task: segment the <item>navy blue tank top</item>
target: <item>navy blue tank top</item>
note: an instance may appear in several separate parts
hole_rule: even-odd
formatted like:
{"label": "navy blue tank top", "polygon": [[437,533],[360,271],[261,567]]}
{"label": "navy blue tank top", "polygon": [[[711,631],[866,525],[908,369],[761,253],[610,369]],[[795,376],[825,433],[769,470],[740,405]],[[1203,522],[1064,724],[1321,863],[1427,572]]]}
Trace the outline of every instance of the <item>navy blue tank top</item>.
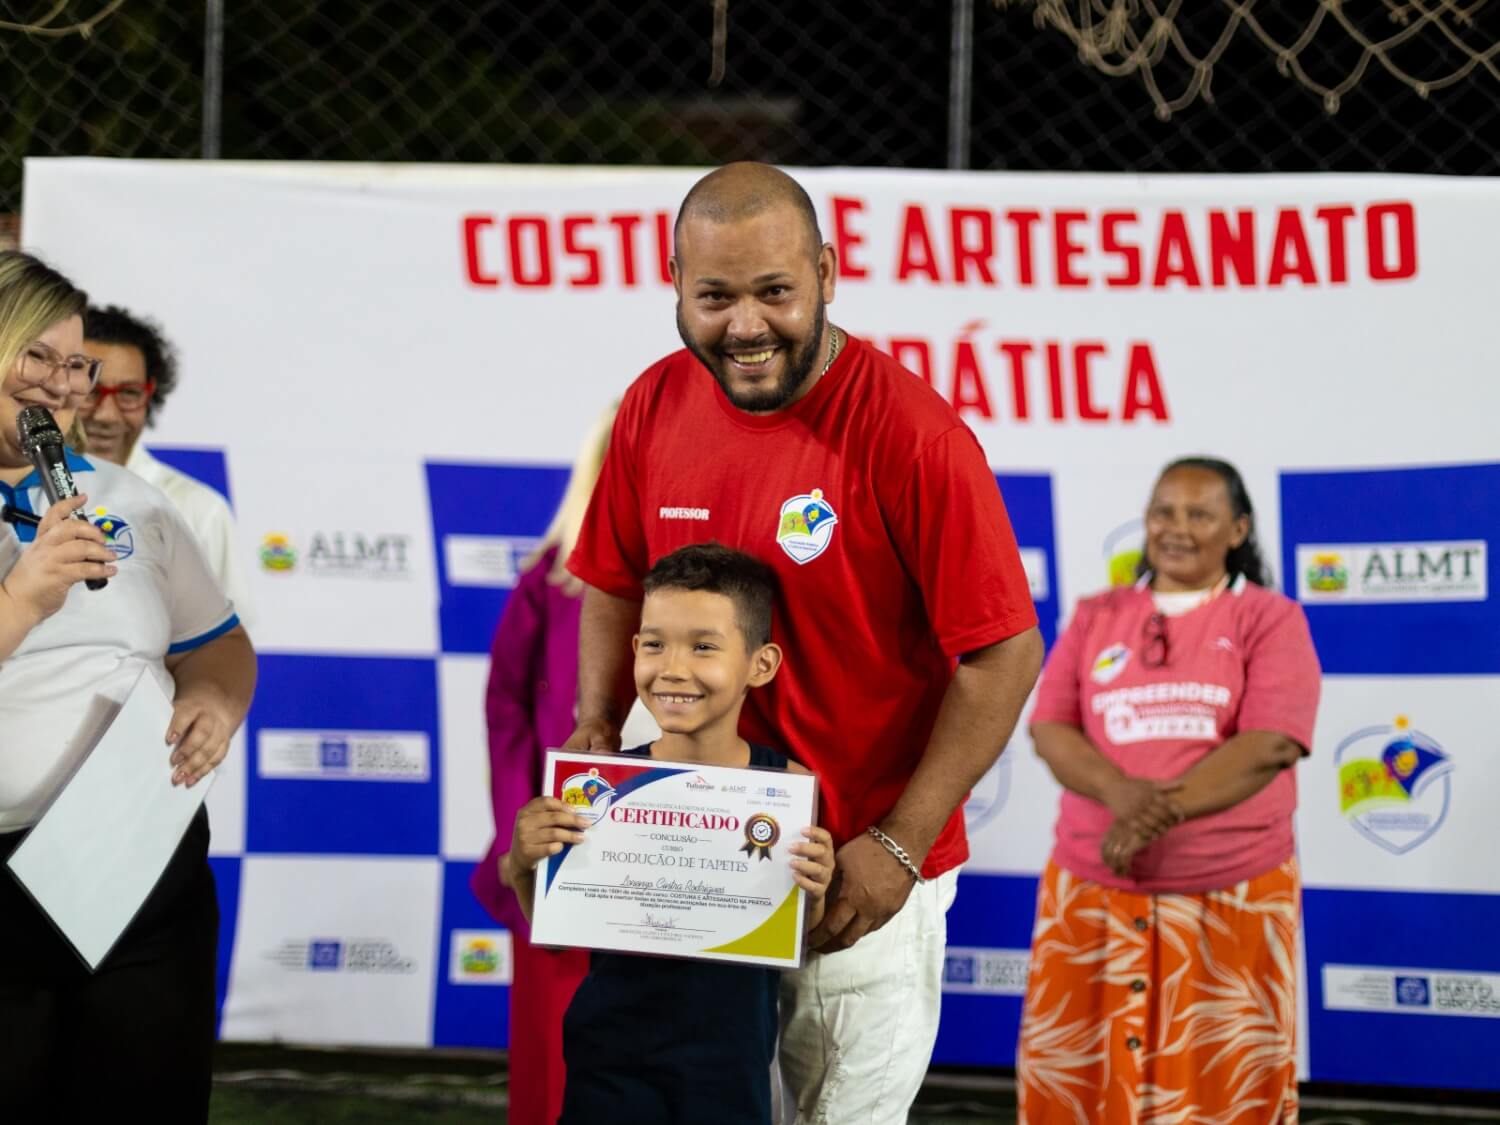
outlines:
{"label": "navy blue tank top", "polygon": [[[600,1120],[667,1125],[767,1125],[770,1121],[770,1073],[778,1030],[779,970],[760,967],[594,951],[588,971],[564,1017],[565,1098],[559,1125],[598,1125]],[[787,756],[751,742],[750,766],[785,769]],[[649,744],[623,753],[649,757]]]}

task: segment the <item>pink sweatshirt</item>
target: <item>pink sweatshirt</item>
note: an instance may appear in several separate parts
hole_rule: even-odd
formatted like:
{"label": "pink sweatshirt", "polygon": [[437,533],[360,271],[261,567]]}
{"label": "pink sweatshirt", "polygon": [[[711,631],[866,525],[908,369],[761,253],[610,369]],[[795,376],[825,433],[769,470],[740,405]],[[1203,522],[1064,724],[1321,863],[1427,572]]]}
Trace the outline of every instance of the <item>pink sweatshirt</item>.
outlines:
{"label": "pink sweatshirt", "polygon": [[[1032,721],[1065,723],[1080,728],[1092,744],[1126,773],[1152,779],[1176,778],[1237,732],[1269,730],[1310,749],[1322,675],[1304,614],[1297,602],[1241,579],[1221,596],[1185,614],[1158,620],[1166,639],[1166,660],[1159,668],[1145,666],[1162,655],[1160,643],[1150,645],[1155,609],[1149,588],[1120,588],[1083,600],[1047,662]],[[1287,768],[1259,792],[1236,806],[1180,824],[1135,857],[1130,878],[1116,877],[1100,858],[1100,844],[1113,819],[1105,806],[1069,791],[1062,795],[1053,859],[1066,871],[1101,884],[1148,892],[1198,892],[1226,887],[1272,869],[1293,855],[1294,771]]]}

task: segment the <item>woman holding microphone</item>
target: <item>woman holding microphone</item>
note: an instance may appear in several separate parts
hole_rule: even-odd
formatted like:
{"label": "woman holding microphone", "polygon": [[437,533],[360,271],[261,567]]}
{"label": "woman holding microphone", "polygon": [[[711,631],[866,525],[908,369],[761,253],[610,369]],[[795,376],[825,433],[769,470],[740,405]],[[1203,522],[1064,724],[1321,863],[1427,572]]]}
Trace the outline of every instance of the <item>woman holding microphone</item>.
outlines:
{"label": "woman holding microphone", "polygon": [[[64,277],[29,255],[4,251],[0,256],[0,499],[7,517],[0,529],[0,864],[10,856],[75,770],[140,676],[153,676],[174,706],[159,749],[174,784],[194,786],[221,761],[250,704],[255,678],[255,656],[229,602],[218,588],[189,529],[162,495],[126,470],[67,451],[67,461],[82,497],[47,507],[40,481],[18,438],[18,416],[28,407],[43,407],[64,433],[71,431],[77,404],[97,381],[99,362],[83,353],[82,319],[87,297]],[[154,1122],[206,1122],[215,1024],[215,972],[218,911],[207,855],[208,818],[201,808],[151,894],[106,959],[92,973],[9,873],[0,869],[0,1104],[8,1121],[106,1120],[140,1109]],[[85,589],[81,580],[108,578],[102,589]],[[75,509],[87,513],[90,523],[67,518]]]}

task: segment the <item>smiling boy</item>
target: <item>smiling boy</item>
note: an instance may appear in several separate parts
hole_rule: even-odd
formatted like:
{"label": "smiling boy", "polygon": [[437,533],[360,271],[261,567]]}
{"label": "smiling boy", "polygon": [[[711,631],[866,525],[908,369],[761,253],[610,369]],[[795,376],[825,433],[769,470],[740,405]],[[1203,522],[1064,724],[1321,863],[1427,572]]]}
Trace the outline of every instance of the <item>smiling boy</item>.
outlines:
{"label": "smiling boy", "polygon": [[[597,952],[564,1020],[564,1052],[568,1077],[560,1125],[608,1117],[624,1122],[761,1123],[770,1122],[770,1074],[777,1035],[779,972],[766,968]],[[715,544],[686,546],[659,560],[646,576],[639,630],[633,639],[635,689],[663,731],[660,740],[625,752],[664,761],[807,771],[774,750],[743,740],[737,730],[747,691],[769,684],[781,667],[782,650],[770,641],[774,580],[770,567],[746,555]],[[521,809],[501,874],[530,916],[537,863],[582,839],[587,823],[556,798],[538,797]],[[824,828],[804,828],[805,841],[791,846],[793,878],[806,894],[808,928],[820,922],[834,864],[832,838]]]}

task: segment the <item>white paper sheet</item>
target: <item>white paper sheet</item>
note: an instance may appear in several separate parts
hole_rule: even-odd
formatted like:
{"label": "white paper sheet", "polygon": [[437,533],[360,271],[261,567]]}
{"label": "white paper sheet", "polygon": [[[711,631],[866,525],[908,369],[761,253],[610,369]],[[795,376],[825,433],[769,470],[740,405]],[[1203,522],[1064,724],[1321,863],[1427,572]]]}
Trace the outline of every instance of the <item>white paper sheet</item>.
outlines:
{"label": "white paper sheet", "polygon": [[173,708],[153,674],[143,673],[115,718],[76,773],[9,860],[10,869],[92,969],[97,968],[152,891],[214,780],[212,773],[190,789],[172,785],[171,748],[164,743]]}

